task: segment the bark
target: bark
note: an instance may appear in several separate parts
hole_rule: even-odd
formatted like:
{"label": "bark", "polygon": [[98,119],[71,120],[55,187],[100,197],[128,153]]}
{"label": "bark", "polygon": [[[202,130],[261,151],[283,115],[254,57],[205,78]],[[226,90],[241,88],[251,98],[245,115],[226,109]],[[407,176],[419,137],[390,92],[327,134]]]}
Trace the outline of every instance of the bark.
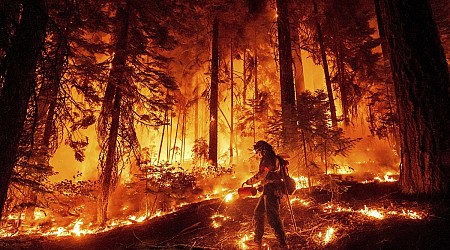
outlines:
{"label": "bark", "polygon": [[349,100],[349,90],[350,86],[346,80],[345,72],[344,57],[342,47],[342,41],[338,41],[337,44],[335,52],[336,56],[336,63],[338,78],[340,93],[341,98],[342,112],[343,120],[345,125],[349,125],[350,123],[349,112],[349,108],[351,100]]}
{"label": "bark", "polygon": [[298,98],[301,94],[301,93],[305,91],[305,86],[304,77],[303,66],[302,57],[299,38],[298,29],[297,29],[299,25],[298,21],[294,21],[294,29],[292,29],[292,38],[293,46],[292,50],[294,51],[293,57],[294,73],[295,91],[297,99],[297,107],[298,109],[300,104],[299,102],[299,98]]}
{"label": "bark", "polygon": [[[125,70],[126,66],[127,55],[129,20],[128,6],[125,3],[125,6],[120,6],[117,12],[120,22],[117,27],[116,36],[117,41],[116,46],[114,59],[112,60],[110,73],[102,107],[101,115],[99,136],[101,140],[106,138],[106,143],[102,144],[107,148],[101,150],[105,152],[104,158],[100,164],[102,164],[100,176],[100,184],[101,194],[99,198],[98,212],[98,222],[102,225],[106,224],[108,203],[110,194],[117,180],[117,142],[120,125],[121,87],[126,80]],[[110,122],[109,126],[105,125]]]}
{"label": "bark", "polygon": [[243,58],[243,84],[242,97],[242,101],[244,105],[247,103],[247,91],[249,83],[247,75],[249,61],[247,51],[247,45],[244,49]]}
{"label": "bark", "polygon": [[109,196],[111,191],[113,179],[113,174],[116,170],[117,166],[116,155],[117,140],[119,128],[120,118],[120,107],[121,99],[120,90],[118,87],[116,93],[113,107],[110,132],[107,143],[107,150],[105,162],[105,166],[102,172],[102,178],[100,178],[101,184],[101,193],[99,201],[99,221],[100,225],[105,225],[107,218],[107,210],[109,202]]}
{"label": "bark", "polygon": [[436,195],[449,193],[450,145],[450,108],[449,77],[448,68],[435,24],[432,18],[431,9],[428,1],[382,0],[380,6],[384,29],[388,43],[388,47],[396,94],[400,130],[401,146],[401,153],[400,184],[403,192],[408,193]]}
{"label": "bark", "polygon": [[34,76],[37,58],[42,48],[47,20],[47,11],[45,5],[45,1],[39,0],[24,0],[22,3],[22,13],[20,23],[12,42],[10,58],[8,63],[5,77],[5,81],[0,98],[0,200],[0,218],[1,218],[6,200],[9,183],[16,159],[19,141],[22,132],[27,110],[28,102],[34,87],[32,84],[34,80]]}
{"label": "bark", "polygon": [[[233,164],[233,154],[234,134],[234,69],[233,58],[234,60],[233,53],[234,55],[233,46],[233,40],[231,40],[230,45],[230,81],[231,85],[230,92],[231,99],[230,100],[231,107],[230,108],[230,165],[232,168]],[[255,81],[256,83],[256,78]]]}
{"label": "bark", "polygon": [[[390,58],[389,54],[387,41],[386,36],[383,25],[383,20],[381,14],[380,4],[380,0],[374,0],[375,10],[377,20],[378,30],[380,38],[381,43],[381,47],[383,58],[383,68],[385,76],[385,81],[386,93],[388,105],[389,110],[391,114],[395,114],[395,96],[393,78],[392,73],[389,62]],[[399,137],[397,131],[397,125],[393,121],[392,126],[392,133],[395,141],[399,141]],[[400,147],[397,147],[397,150],[400,151]],[[400,143],[394,143],[397,145]]]}
{"label": "bark", "polygon": [[195,87],[194,92],[195,103],[194,104],[194,111],[195,121],[194,130],[195,130],[194,134],[195,140],[193,141],[197,141],[199,138],[198,131],[199,133],[199,101],[198,88],[199,82],[198,84],[198,79],[197,77],[196,83],[197,87]]}
{"label": "bark", "polygon": [[20,14],[20,1],[12,0],[2,0],[0,3],[0,77],[0,92],[4,82],[4,76],[7,69],[7,60],[6,55],[10,53],[11,45],[11,39],[14,32],[14,28],[16,27]]}
{"label": "bark", "polygon": [[280,67],[280,81],[281,95],[282,117],[282,122],[283,126],[282,131],[282,136],[288,147],[295,141],[295,137],[297,133],[295,105],[296,105],[292,63],[293,62],[291,48],[292,50],[289,20],[289,14],[287,0],[276,0],[277,8],[277,12],[278,16],[277,20],[278,30],[278,43]]}
{"label": "bark", "polygon": [[[318,42],[322,60],[322,62],[324,73],[326,84],[327,92],[329,101],[330,109],[332,124],[335,127],[337,127],[337,120],[336,109],[334,101],[333,92],[330,76],[327,59],[326,56],[326,51],[323,40],[323,36],[321,26],[319,21],[316,22],[317,36]],[[317,4],[318,3],[314,2],[314,12],[317,16],[318,15],[318,11]]]}
{"label": "bark", "polygon": [[218,133],[217,135],[218,129],[217,119],[218,117],[218,81],[219,65],[218,44],[219,26],[217,17],[214,18],[213,27],[212,54],[211,71],[211,79],[210,110],[210,118],[209,141],[209,159],[213,165],[217,166],[217,161]]}

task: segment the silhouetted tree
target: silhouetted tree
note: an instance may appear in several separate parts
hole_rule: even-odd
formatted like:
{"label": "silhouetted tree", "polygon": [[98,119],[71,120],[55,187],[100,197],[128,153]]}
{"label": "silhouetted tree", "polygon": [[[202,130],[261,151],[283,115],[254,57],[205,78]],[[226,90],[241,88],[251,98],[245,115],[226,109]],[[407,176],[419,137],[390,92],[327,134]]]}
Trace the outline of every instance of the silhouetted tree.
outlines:
{"label": "silhouetted tree", "polygon": [[396,94],[399,121],[401,144],[401,150],[400,183],[402,191],[406,193],[427,194],[431,195],[448,193],[449,189],[450,145],[450,110],[449,75],[448,68],[435,24],[433,20],[429,1],[414,1],[398,0],[390,1],[380,0],[381,16],[388,44]]}
{"label": "silhouetted tree", "polygon": [[289,144],[285,146],[291,146],[294,141],[297,134],[297,130],[296,121],[297,123],[295,108],[296,107],[294,82],[293,73],[293,62],[292,53],[291,34],[289,20],[289,15],[288,0],[276,0],[277,8],[278,46],[280,69],[280,86],[281,96],[282,118],[282,134],[284,142]]}
{"label": "silhouetted tree", "polygon": [[34,87],[34,76],[37,58],[42,48],[47,20],[47,13],[45,1],[33,0],[25,0],[21,2],[22,7],[20,20],[12,38],[10,53],[6,55],[8,57],[4,79],[4,85],[1,91],[0,102],[0,148],[3,148],[0,152],[0,217],[1,217],[6,199],[10,179],[16,160],[19,142],[24,124],[29,100]]}
{"label": "silhouetted tree", "polygon": [[170,9],[175,8],[168,2],[152,2],[128,0],[124,1],[114,1],[105,9],[116,13],[110,21],[113,28],[112,35],[112,42],[109,46],[113,54],[106,69],[108,73],[99,119],[97,125],[97,134],[101,150],[99,158],[99,176],[100,192],[98,208],[98,222],[103,225],[106,223],[108,202],[110,194],[117,184],[123,164],[130,165],[133,158],[139,160],[140,149],[134,125],[138,123],[145,125],[159,125],[167,123],[165,114],[171,107],[173,99],[166,95],[168,90],[173,90],[177,88],[173,78],[168,75],[166,71],[168,59],[162,55],[162,51],[172,49],[175,42],[167,29],[169,14],[163,9]]}

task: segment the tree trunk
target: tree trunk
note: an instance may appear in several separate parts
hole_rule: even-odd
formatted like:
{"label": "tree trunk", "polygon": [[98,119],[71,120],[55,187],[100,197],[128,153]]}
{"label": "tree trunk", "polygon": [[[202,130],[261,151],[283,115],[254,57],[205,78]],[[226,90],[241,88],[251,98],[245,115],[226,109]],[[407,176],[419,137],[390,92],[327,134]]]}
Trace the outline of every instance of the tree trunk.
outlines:
{"label": "tree trunk", "polygon": [[218,115],[218,81],[219,65],[218,44],[219,26],[217,17],[214,18],[213,27],[212,54],[211,71],[211,79],[210,110],[210,118],[209,141],[209,159],[214,166],[218,165],[217,164],[218,137],[218,125],[217,121]]}
{"label": "tree trunk", "polygon": [[380,4],[381,14],[388,44],[396,94],[400,130],[401,146],[401,154],[400,183],[403,193],[426,194],[433,195],[449,193],[450,146],[450,108],[449,77],[448,68],[435,24],[432,18],[431,9],[428,1],[386,0],[382,0]]}
{"label": "tree trunk", "polygon": [[298,96],[299,97],[301,93],[305,91],[305,85],[303,67],[302,57],[300,44],[298,31],[299,23],[298,21],[294,21],[294,29],[292,29],[292,38],[293,46],[292,50],[294,51],[293,59],[294,71],[294,76],[295,90],[297,103],[296,104],[298,108],[300,104]]}
{"label": "tree trunk", "polygon": [[[333,92],[330,76],[327,59],[326,56],[326,52],[323,41],[323,36],[320,23],[317,19],[316,25],[317,33],[317,37],[322,60],[322,64],[323,66],[325,79],[330,108],[331,118],[333,127],[337,127],[337,120],[336,109],[334,101]],[[318,9],[317,4],[318,3],[314,2],[314,12],[317,16],[318,14]]]}
{"label": "tree trunk", "polygon": [[199,83],[198,78],[197,76],[196,82],[196,86],[194,90],[194,96],[195,100],[194,107],[194,114],[195,118],[194,127],[195,132],[194,133],[195,140],[193,141],[197,141],[199,138],[199,102],[198,87]]}
{"label": "tree trunk", "polygon": [[8,188],[16,159],[19,141],[22,132],[27,110],[28,102],[34,87],[32,84],[34,80],[34,76],[37,58],[42,48],[44,39],[47,20],[47,11],[45,5],[45,1],[39,0],[22,0],[22,11],[20,23],[12,41],[11,52],[6,72],[4,85],[0,97],[0,202],[0,219],[3,213],[3,209],[6,201]]}
{"label": "tree trunk", "polygon": [[349,112],[350,114],[350,104],[351,100],[349,100],[349,95],[350,87],[347,81],[346,80],[345,71],[344,58],[342,46],[342,41],[337,41],[336,44],[335,54],[336,56],[337,77],[339,85],[341,101],[342,114],[343,118],[344,125],[349,125],[350,123]]}
{"label": "tree trunk", "polygon": [[278,44],[279,50],[280,72],[281,103],[282,109],[282,122],[283,126],[282,131],[282,135],[283,139],[289,148],[295,140],[297,133],[295,105],[295,94],[292,64],[291,41],[287,0],[276,0],[277,8],[277,12],[278,16],[277,20],[278,30]]}
{"label": "tree trunk", "polygon": [[234,60],[233,53],[234,55],[233,46],[233,40],[231,40],[230,45],[230,81],[231,85],[230,90],[230,105],[231,103],[230,112],[230,167],[234,166],[233,165],[233,154],[234,134],[234,67],[233,58]]}
{"label": "tree trunk", "polygon": [[[392,73],[389,62],[390,58],[389,54],[387,41],[382,18],[381,13],[380,4],[380,0],[374,0],[375,7],[377,20],[378,29],[381,42],[381,47],[383,58],[383,68],[385,76],[385,83],[387,99],[387,103],[390,113],[394,115],[396,121],[397,116],[394,110],[395,104],[395,99],[394,101],[395,95],[394,86]],[[394,140],[397,142],[399,141],[399,136],[397,130],[397,124],[392,122],[392,132]],[[397,150],[400,151],[400,147],[397,147]],[[399,145],[399,142],[394,144]]]}
{"label": "tree trunk", "polygon": [[[13,31],[17,24],[21,11],[20,12],[21,1],[13,0],[2,0],[0,3],[0,52],[1,50],[0,59],[0,76],[4,76],[7,69],[7,56],[10,52],[11,46],[11,39],[13,35]],[[4,79],[1,79],[0,84],[0,92],[3,86]]]}
{"label": "tree trunk", "polygon": [[247,89],[248,85],[247,78],[247,47],[244,48],[243,59],[243,83],[242,100],[243,98],[242,103],[245,106],[247,102]]}
{"label": "tree trunk", "polygon": [[112,60],[110,73],[101,112],[101,121],[103,125],[99,128],[106,131],[99,131],[100,140],[106,139],[106,143],[101,143],[102,147],[106,146],[106,149],[102,148],[102,154],[104,154],[104,159],[101,159],[101,165],[100,182],[101,194],[99,198],[99,206],[98,221],[102,226],[106,223],[108,202],[110,193],[117,180],[117,142],[120,125],[121,86],[125,81],[125,72],[127,56],[128,32],[129,27],[128,24],[129,17],[128,6],[119,6],[117,13],[119,22],[116,33],[117,41],[114,59]]}
{"label": "tree trunk", "polygon": [[112,187],[115,182],[114,177],[115,179],[114,173],[117,173],[117,163],[116,159],[117,147],[117,139],[119,130],[120,116],[120,107],[121,99],[120,88],[117,88],[115,96],[113,108],[112,113],[111,125],[106,147],[106,155],[105,164],[100,178],[101,188],[101,194],[99,198],[99,217],[98,217],[100,225],[105,225],[107,218],[107,210],[109,202],[109,197]]}

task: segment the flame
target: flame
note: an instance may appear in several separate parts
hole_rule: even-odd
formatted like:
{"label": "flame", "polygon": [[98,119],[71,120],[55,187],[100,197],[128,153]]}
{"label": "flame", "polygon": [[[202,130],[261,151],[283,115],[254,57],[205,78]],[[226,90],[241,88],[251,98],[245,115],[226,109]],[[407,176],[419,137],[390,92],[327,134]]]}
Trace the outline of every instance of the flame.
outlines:
{"label": "flame", "polygon": [[407,210],[402,209],[402,211],[401,212],[395,211],[389,211],[388,214],[393,215],[397,215],[405,217],[411,219],[415,220],[418,219],[423,219],[425,215],[423,214],[419,214],[419,212],[410,210],[409,209]]}
{"label": "flame", "polygon": [[323,211],[328,213],[345,212],[357,212],[363,215],[380,220],[385,219],[386,215],[398,216],[402,216],[411,219],[422,219],[428,215],[423,211],[419,212],[408,209],[401,209],[401,211],[389,210],[391,211],[383,211],[380,209],[369,208],[367,205],[364,205],[364,208],[356,211],[351,208],[341,206],[337,204],[328,203],[323,206]]}
{"label": "flame", "polygon": [[377,176],[372,179],[374,180],[366,180],[361,183],[370,183],[375,181],[382,182],[394,182],[398,181],[398,180],[394,178],[395,173],[394,175],[392,172],[386,172],[383,177]]}
{"label": "flame", "polygon": [[334,228],[330,227],[328,227],[326,232],[325,235],[324,240],[324,244],[328,244],[333,238],[334,232]]}
{"label": "flame", "polygon": [[246,234],[239,240],[239,243],[240,249],[247,250],[245,249],[249,249],[249,248],[246,244],[246,242],[250,240],[251,236],[250,238],[250,235]]}
{"label": "flame", "polygon": [[[212,216],[211,215],[212,223],[213,228],[217,228],[221,227],[223,222],[224,222],[231,218],[228,216],[227,216],[220,214],[217,213]],[[222,220],[220,221],[217,220]]]}
{"label": "flame", "polygon": [[377,219],[384,219],[384,217],[383,213],[379,211],[374,209],[369,209],[365,204],[364,209],[359,209],[361,210],[357,211],[367,216],[376,218]]}
{"label": "flame", "polygon": [[310,206],[311,202],[303,199],[297,198],[299,197],[295,197],[290,200],[291,204],[293,203],[297,203],[297,202],[303,205],[304,206]]}
{"label": "flame", "polygon": [[34,214],[34,220],[37,220],[44,219],[46,216],[44,212],[45,211],[35,209]]}
{"label": "flame", "polygon": [[304,176],[301,176],[297,177],[291,177],[295,180],[296,184],[296,189],[298,189],[307,188],[308,186],[308,178]]}
{"label": "flame", "polygon": [[225,198],[225,202],[227,202],[227,203],[231,201],[233,197],[233,195],[234,194],[230,193],[226,195]]}
{"label": "flame", "polygon": [[[66,227],[55,227],[42,235],[46,236],[59,236],[57,237],[66,236],[78,236],[76,237],[83,236],[89,234],[94,234],[98,232],[98,230],[90,229],[82,229],[82,225],[85,223],[79,218]],[[90,228],[91,224],[89,224]]]}
{"label": "flame", "polygon": [[80,236],[83,232],[84,235],[84,233],[81,229],[81,225],[84,223],[80,220],[76,222],[72,231],[73,231],[73,232],[76,236]]}
{"label": "flame", "polygon": [[333,227],[329,226],[328,225],[327,229],[324,234],[321,232],[319,232],[317,236],[319,240],[320,244],[325,245],[326,245],[332,241],[335,237],[334,238],[335,229]]}

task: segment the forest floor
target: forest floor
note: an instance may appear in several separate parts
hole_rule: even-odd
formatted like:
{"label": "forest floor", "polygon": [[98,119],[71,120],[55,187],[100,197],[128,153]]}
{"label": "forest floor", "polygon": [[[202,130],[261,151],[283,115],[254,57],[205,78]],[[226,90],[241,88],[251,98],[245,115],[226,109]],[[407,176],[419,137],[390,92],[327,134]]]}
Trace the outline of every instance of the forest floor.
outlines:
{"label": "forest floor", "polygon": [[[317,190],[311,193],[306,190],[297,190],[296,194],[290,197],[293,215],[297,226],[297,231],[294,226],[287,201],[283,201],[282,215],[289,244],[292,249],[450,249],[450,203],[448,199],[427,199],[403,196],[397,190],[397,183],[348,183],[348,190],[342,196],[339,202],[330,202],[330,194]],[[0,238],[0,249],[252,249],[249,243],[252,239],[252,214],[258,198],[236,199],[230,202],[219,199],[213,199],[187,205],[175,212],[140,223],[122,227],[106,232],[78,237],[57,237],[19,236],[7,238]],[[276,241],[271,228],[267,225],[264,240],[265,249],[275,249]]]}

